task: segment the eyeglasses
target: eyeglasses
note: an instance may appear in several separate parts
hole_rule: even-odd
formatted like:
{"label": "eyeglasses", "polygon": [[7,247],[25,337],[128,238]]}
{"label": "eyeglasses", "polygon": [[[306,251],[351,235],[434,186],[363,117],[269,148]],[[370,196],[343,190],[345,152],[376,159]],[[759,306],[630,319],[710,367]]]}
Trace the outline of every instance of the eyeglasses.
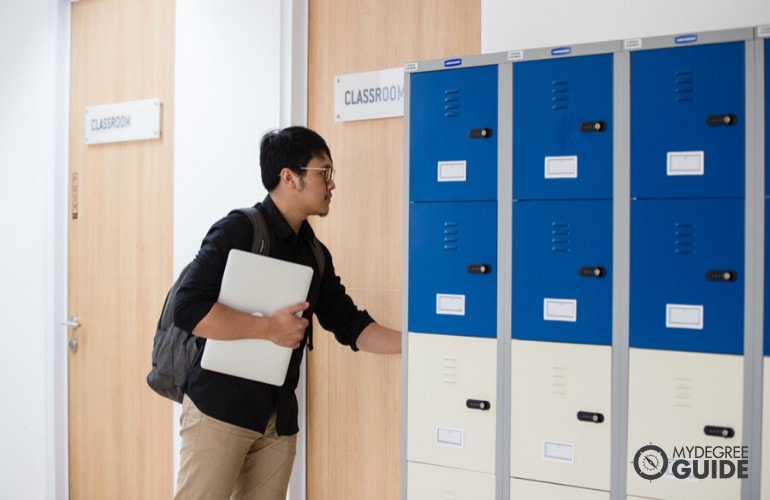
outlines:
{"label": "eyeglasses", "polygon": [[333,181],[335,172],[335,169],[330,167],[302,167],[301,170],[310,170],[323,171],[324,179],[327,184]]}

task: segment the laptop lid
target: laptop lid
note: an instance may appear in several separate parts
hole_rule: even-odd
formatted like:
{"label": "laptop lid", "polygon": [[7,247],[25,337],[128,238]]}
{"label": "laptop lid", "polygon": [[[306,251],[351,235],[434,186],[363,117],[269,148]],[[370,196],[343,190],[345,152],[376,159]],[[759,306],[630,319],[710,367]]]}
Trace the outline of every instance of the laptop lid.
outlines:
{"label": "laptop lid", "polygon": [[[314,270],[310,267],[236,249],[229,253],[223,276],[218,302],[239,311],[267,317],[279,309],[306,301]],[[201,359],[201,368],[279,386],[283,385],[293,349],[280,346],[268,340],[259,339],[219,340],[207,339]]]}

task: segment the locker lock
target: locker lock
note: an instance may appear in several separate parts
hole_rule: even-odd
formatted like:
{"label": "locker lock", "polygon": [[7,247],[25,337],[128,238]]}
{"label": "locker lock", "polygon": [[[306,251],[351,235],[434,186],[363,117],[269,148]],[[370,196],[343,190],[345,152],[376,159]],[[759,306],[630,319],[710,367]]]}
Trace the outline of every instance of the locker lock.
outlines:
{"label": "locker lock", "polygon": [[492,137],[493,133],[491,128],[479,128],[477,129],[473,129],[469,130],[468,135],[469,139],[486,139]]}
{"label": "locker lock", "polygon": [[488,411],[490,409],[491,405],[489,401],[472,399],[466,399],[466,407],[470,409],[476,409],[484,411]]}
{"label": "locker lock", "polygon": [[607,127],[606,122],[602,121],[590,121],[586,122],[582,122],[580,126],[580,132],[601,132],[605,131]]}
{"label": "locker lock", "polygon": [[491,265],[487,264],[469,264],[467,267],[467,272],[471,274],[489,274],[491,271]]}
{"label": "locker lock", "polygon": [[585,266],[580,268],[579,269],[579,276],[589,278],[601,278],[606,276],[606,269],[602,267],[598,266]]}
{"label": "locker lock", "polygon": [[708,270],[706,273],[706,279],[709,281],[720,282],[737,281],[737,272],[733,270]]}
{"label": "locker lock", "polygon": [[706,118],[706,122],[708,126],[734,126],[737,122],[737,116],[733,114],[720,114],[718,115],[711,115]]}
{"label": "locker lock", "polygon": [[735,432],[733,428],[728,427],[716,426],[712,426],[708,425],[704,427],[704,433],[709,436],[721,437],[726,438],[731,438],[735,436]]}
{"label": "locker lock", "polygon": [[577,416],[578,420],[583,422],[587,422],[600,423],[604,422],[604,415],[601,413],[582,411],[578,411]]}

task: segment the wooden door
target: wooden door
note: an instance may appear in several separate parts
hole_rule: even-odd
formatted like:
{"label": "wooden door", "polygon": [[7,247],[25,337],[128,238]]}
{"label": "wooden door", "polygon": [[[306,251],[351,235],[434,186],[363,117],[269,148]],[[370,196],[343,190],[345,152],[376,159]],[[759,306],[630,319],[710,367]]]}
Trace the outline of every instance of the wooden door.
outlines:
{"label": "wooden door", "polygon": [[[146,383],[155,324],[172,275],[173,139],[173,101],[174,0],[83,0],[72,4],[71,78],[69,164],[70,196],[68,214],[69,247],[68,288],[69,314],[78,318],[80,326],[69,330],[71,348],[68,359],[69,453],[70,499],[170,498],[173,491],[172,403],[151,392]],[[148,98],[161,98],[161,139],[87,146],[84,142],[85,107]]]}

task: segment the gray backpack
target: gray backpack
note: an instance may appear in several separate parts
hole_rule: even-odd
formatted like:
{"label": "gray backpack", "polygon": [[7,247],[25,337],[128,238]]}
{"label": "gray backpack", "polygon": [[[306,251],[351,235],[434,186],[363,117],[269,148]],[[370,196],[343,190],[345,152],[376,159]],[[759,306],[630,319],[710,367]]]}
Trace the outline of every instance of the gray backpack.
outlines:
{"label": "gray backpack", "polygon": [[[196,363],[203,344],[203,339],[185,331],[173,324],[173,306],[177,291],[189,267],[189,263],[182,271],[170,289],[165,300],[154,337],[152,353],[152,368],[147,377],[147,383],[157,393],[181,404],[189,372]],[[255,206],[234,210],[247,216],[252,223],[254,236],[252,241],[251,252],[268,256],[270,241],[264,216]],[[318,265],[320,276],[323,276],[325,259],[319,242],[314,237],[311,246]]]}

